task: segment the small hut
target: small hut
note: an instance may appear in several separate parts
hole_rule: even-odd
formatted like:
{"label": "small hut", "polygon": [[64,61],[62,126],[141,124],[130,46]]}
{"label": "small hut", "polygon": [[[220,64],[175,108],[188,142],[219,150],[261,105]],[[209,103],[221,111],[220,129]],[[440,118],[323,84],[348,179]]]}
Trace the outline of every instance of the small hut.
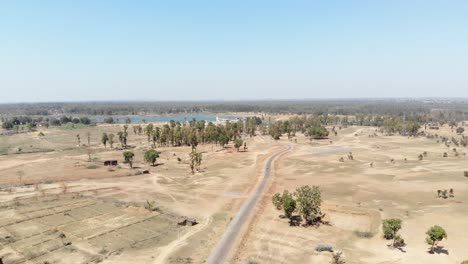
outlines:
{"label": "small hut", "polygon": [[116,166],[118,165],[118,161],[116,160],[105,160],[104,162],[104,166]]}

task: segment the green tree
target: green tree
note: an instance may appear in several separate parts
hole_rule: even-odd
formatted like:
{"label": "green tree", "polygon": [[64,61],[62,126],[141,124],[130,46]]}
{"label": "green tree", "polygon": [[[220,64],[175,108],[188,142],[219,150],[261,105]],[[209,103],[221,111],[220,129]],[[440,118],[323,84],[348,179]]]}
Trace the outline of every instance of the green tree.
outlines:
{"label": "green tree", "polygon": [[283,202],[282,206],[284,211],[284,213],[287,218],[291,219],[292,217],[293,212],[296,210],[296,202],[293,197],[292,194],[285,190],[283,193],[282,198],[282,202]]}
{"label": "green tree", "polygon": [[156,162],[156,161],[159,156],[160,152],[159,152],[154,149],[149,149],[151,150],[146,151],[144,155],[144,158],[146,162],[151,163],[154,167]]}
{"label": "green tree", "polygon": [[108,137],[107,133],[103,133],[101,139],[101,141],[105,148],[106,148],[107,142],[109,141],[109,137]]}
{"label": "green tree", "polygon": [[273,195],[272,200],[273,205],[279,210],[283,209],[282,208],[283,200],[282,202],[282,197],[280,193],[277,193]]}
{"label": "green tree", "polygon": [[108,134],[108,142],[110,146],[111,149],[113,149],[114,139],[115,135],[113,134]]}
{"label": "green tree", "polygon": [[430,227],[429,229],[426,233],[427,237],[426,238],[426,243],[430,245],[431,246],[430,250],[430,254],[434,252],[434,248],[437,244],[438,242],[443,240],[444,238],[447,239],[447,234],[445,230],[441,227],[437,225]]}
{"label": "green tree", "polygon": [[197,168],[197,170],[200,170],[202,159],[202,153],[196,152],[196,148],[195,150],[194,148],[190,154],[190,161],[191,159],[190,167],[193,175],[195,172],[195,168]]}
{"label": "green tree", "polygon": [[243,140],[239,138],[235,140],[234,146],[237,150],[238,153],[240,148],[243,144]]}
{"label": "green tree", "polygon": [[315,139],[322,139],[328,137],[329,133],[327,129],[325,127],[321,126],[317,126],[315,127],[311,127],[307,132],[307,134],[311,137]]}
{"label": "green tree", "polygon": [[307,225],[313,223],[317,218],[321,216],[321,211],[320,207],[322,202],[320,189],[316,186],[311,187],[307,185],[297,188],[295,194],[296,200],[298,204],[298,211],[305,220]]}
{"label": "green tree", "polygon": [[128,163],[129,163],[130,168],[133,168],[133,161],[135,154],[133,152],[129,151],[124,151],[123,154],[124,160]]}
{"label": "green tree", "polygon": [[393,239],[393,244],[392,242],[393,247],[397,247],[397,246],[401,245],[402,239],[400,235],[398,235],[398,231],[400,230],[402,226],[402,222],[400,219],[392,218],[390,219],[385,219],[382,224],[383,226],[384,237],[387,239]]}
{"label": "green tree", "polygon": [[223,147],[227,144],[229,143],[229,138],[225,133],[221,133],[218,138],[218,140],[219,144]]}

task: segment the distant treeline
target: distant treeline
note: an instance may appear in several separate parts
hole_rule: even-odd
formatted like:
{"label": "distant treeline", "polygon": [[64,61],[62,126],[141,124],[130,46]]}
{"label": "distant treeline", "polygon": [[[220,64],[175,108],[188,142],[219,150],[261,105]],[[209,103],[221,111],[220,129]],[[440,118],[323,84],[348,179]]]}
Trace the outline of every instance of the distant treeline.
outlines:
{"label": "distant treeline", "polygon": [[173,114],[211,112],[215,113],[226,112],[249,112],[315,114],[319,115],[324,113],[340,115],[368,114],[389,115],[402,116],[406,114],[423,113],[428,113],[433,109],[442,109],[453,113],[454,115],[463,113],[468,114],[468,100],[443,101],[403,100],[362,100],[327,100],[305,101],[258,101],[228,102],[101,102],[79,103],[41,103],[19,104],[6,104],[0,105],[0,113],[16,115],[59,115],[63,114],[72,115],[130,115],[153,114]]}
{"label": "distant treeline", "polygon": [[33,117],[29,116],[16,116],[12,117],[1,117],[2,124],[2,128],[9,130],[15,128],[17,129],[22,126],[27,126],[29,130],[32,130],[38,126],[39,124],[46,127],[51,126],[49,125],[56,126],[60,126],[67,123],[80,124],[88,125],[91,124],[91,120],[87,117],[73,118],[74,117],[63,116],[59,118],[51,117],[45,117],[37,116]]}
{"label": "distant treeline", "polygon": [[345,100],[273,101],[205,102],[100,102],[78,103],[44,103],[0,104],[0,115],[16,116],[23,115],[27,116],[70,115],[105,116],[167,114],[190,114],[207,112],[211,113],[234,112],[252,112],[272,114],[307,114],[322,115],[326,114],[333,115],[361,115],[392,116],[396,117],[419,116],[428,117],[434,110],[440,113],[434,118],[449,120],[463,120],[468,116],[468,100],[434,100],[386,99],[379,100],[373,99]]}

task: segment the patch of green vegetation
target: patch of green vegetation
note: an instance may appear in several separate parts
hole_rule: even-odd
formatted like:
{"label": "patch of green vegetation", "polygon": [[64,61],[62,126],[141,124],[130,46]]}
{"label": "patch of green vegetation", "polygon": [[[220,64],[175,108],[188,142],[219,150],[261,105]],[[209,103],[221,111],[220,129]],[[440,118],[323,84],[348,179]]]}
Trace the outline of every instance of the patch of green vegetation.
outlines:
{"label": "patch of green vegetation", "polygon": [[85,168],[90,169],[95,169],[99,168],[99,166],[94,164],[90,165],[89,165]]}
{"label": "patch of green vegetation", "polygon": [[374,233],[366,231],[361,231],[358,230],[354,231],[354,233],[357,237],[364,238],[372,238],[374,235]]}
{"label": "patch of green vegetation", "polygon": [[4,148],[0,148],[0,155],[8,155],[8,149]]}

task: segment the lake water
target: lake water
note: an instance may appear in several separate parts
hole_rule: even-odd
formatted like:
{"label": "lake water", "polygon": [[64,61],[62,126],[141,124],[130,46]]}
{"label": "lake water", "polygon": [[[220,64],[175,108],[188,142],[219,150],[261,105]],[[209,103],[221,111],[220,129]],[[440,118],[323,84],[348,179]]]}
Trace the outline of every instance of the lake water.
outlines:
{"label": "lake water", "polygon": [[[155,116],[133,117],[129,117],[132,123],[142,123],[144,119],[146,123],[167,122],[173,120],[176,122],[183,122],[190,121],[194,119],[199,120],[205,120],[209,122],[213,122],[216,121],[216,115],[178,115],[174,116]],[[115,123],[122,123],[126,121],[126,117],[113,117]],[[106,117],[94,117],[93,120],[98,123],[102,123]],[[235,116],[220,116],[218,117],[233,120],[240,118]]]}

